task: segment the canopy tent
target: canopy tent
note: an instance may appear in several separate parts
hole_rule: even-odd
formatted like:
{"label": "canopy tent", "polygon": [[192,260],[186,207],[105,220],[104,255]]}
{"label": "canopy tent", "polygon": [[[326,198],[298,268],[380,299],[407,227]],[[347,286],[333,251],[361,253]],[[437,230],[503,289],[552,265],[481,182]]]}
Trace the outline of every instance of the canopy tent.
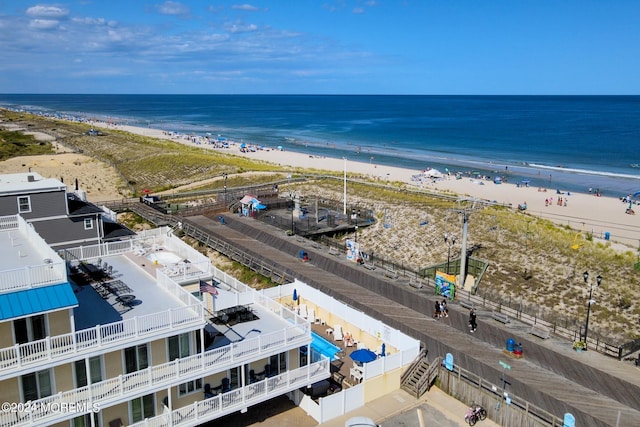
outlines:
{"label": "canopy tent", "polygon": [[444,176],[443,175],[439,170],[431,168],[429,168],[423,172],[424,175],[431,178],[441,178]]}

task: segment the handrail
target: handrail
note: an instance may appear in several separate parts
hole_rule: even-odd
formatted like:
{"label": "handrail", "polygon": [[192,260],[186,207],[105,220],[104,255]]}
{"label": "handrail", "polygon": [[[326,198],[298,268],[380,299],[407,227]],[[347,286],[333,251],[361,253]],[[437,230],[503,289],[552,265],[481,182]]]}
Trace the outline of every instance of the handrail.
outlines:
{"label": "handrail", "polygon": [[188,324],[201,325],[204,321],[203,305],[199,301],[194,304],[124,320],[105,325],[101,325],[75,332],[54,336],[49,336],[43,339],[0,349],[0,379],[6,378],[18,371],[30,366],[41,364],[43,360],[52,361],[59,360],[64,361],[72,355],[77,356],[90,353],[97,349],[105,350],[138,338],[148,339],[150,334],[158,333],[172,330],[178,326],[182,328]]}
{"label": "handrail", "polygon": [[[277,345],[289,348],[299,346],[311,341],[310,325],[302,324],[289,327],[279,331],[234,343],[226,346],[158,365],[79,388],[33,401],[27,412],[0,412],[0,425],[15,426],[29,424],[48,424],[80,415],[91,410],[90,402],[94,405],[105,406],[127,400],[144,392],[172,386],[231,368],[254,358],[264,357],[265,354],[273,354]],[[267,383],[275,384],[272,390],[278,389],[279,379],[307,384],[318,381],[312,377],[320,375],[323,379],[329,376],[329,360],[325,358],[319,362],[267,379]],[[60,407],[71,404],[84,409],[85,405],[87,410],[73,413],[62,411],[48,411],[50,407]],[[305,368],[308,374],[301,378],[300,374]]]}

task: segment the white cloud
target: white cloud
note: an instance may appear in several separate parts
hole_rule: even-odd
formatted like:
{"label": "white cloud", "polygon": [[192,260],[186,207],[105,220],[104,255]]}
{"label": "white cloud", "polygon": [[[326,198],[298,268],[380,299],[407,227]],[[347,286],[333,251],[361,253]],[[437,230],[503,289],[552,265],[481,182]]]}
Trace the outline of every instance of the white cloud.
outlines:
{"label": "white cloud", "polygon": [[29,26],[31,28],[39,30],[47,30],[56,28],[60,25],[58,20],[46,19],[34,19],[30,21]]}
{"label": "white cloud", "polygon": [[357,7],[353,9],[353,13],[358,14],[363,14],[365,12],[364,8],[360,7]]}
{"label": "white cloud", "polygon": [[237,33],[254,32],[258,30],[258,26],[254,24],[242,23],[230,23],[225,26],[225,28],[228,32],[233,33]]}
{"label": "white cloud", "polygon": [[249,11],[259,11],[259,8],[255,6],[248,4],[243,4],[239,5],[234,5],[233,4],[232,9],[238,10]]}
{"label": "white cloud", "polygon": [[156,6],[159,13],[165,15],[177,15],[177,16],[189,14],[189,8],[181,3],[172,1],[165,1],[165,2]]}
{"label": "white cloud", "polygon": [[28,16],[42,18],[61,18],[65,17],[69,14],[68,10],[56,6],[48,5],[37,5],[31,7],[26,10],[26,13]]}

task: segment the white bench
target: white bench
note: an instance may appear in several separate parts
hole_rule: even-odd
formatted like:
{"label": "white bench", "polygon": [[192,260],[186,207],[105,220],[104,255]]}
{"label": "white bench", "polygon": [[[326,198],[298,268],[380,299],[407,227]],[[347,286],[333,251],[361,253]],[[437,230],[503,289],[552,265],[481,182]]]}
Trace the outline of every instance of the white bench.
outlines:
{"label": "white bench", "polygon": [[529,333],[540,338],[545,339],[549,339],[550,337],[550,329],[542,325],[541,325],[536,324],[531,327],[531,329]]}
{"label": "white bench", "polygon": [[329,250],[329,254],[337,256],[341,255],[341,253],[338,249],[334,247],[330,247]]}
{"label": "white bench", "polygon": [[374,270],[376,269],[375,265],[371,263],[366,263],[366,261],[363,265],[363,267],[369,270]]}
{"label": "white bench", "polygon": [[475,309],[475,307],[473,303],[469,301],[465,300],[460,300],[459,303],[460,306],[467,309]]}
{"label": "white bench", "polygon": [[392,279],[397,279],[398,277],[398,273],[393,270],[386,269],[384,274],[385,274],[386,277]]}
{"label": "white bench", "polygon": [[498,312],[493,311],[492,316],[493,319],[505,324],[510,323],[510,321],[509,317],[505,314]]}
{"label": "white bench", "polygon": [[417,289],[421,289],[425,286],[424,285],[420,280],[417,280],[411,279],[409,283],[410,286],[415,288]]}

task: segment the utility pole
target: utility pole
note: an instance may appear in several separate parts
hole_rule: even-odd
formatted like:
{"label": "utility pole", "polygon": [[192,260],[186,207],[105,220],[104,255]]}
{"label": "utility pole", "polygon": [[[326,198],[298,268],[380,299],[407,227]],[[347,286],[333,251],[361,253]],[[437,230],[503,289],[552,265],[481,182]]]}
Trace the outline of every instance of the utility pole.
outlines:
{"label": "utility pole", "polygon": [[475,205],[476,201],[473,199],[460,199],[457,204],[461,205],[465,202],[471,202],[471,205],[467,207],[460,207],[456,209],[452,209],[455,213],[462,214],[463,219],[462,230],[461,253],[460,272],[456,290],[463,289],[466,279],[467,244],[468,221],[470,213],[476,209]]}

